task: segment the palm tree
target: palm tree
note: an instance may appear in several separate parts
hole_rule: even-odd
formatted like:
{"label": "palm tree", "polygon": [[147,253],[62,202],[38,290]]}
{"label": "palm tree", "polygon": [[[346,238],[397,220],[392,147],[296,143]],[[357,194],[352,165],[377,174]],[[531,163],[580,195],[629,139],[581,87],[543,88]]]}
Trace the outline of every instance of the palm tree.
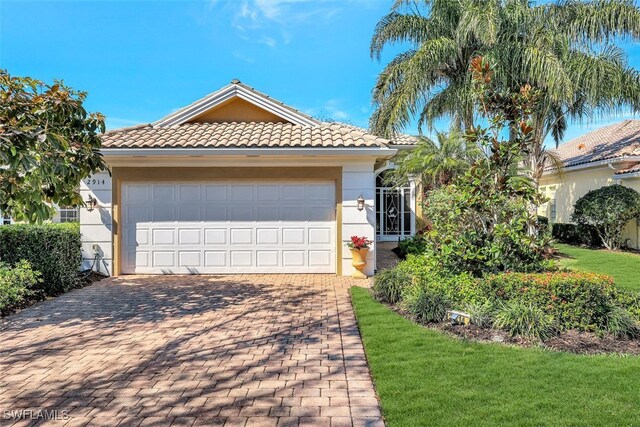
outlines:
{"label": "palm tree", "polygon": [[399,0],[377,26],[371,44],[371,54],[378,59],[386,46],[396,43],[409,43],[412,48],[400,54],[388,64],[378,78],[372,95],[376,108],[371,120],[372,130],[388,138],[401,130],[416,116],[420,126],[431,125],[435,119],[447,116],[453,118],[453,124],[463,130],[473,129],[476,124],[470,76],[468,71],[471,60],[480,54],[490,61],[495,72],[495,84],[506,90],[516,91],[527,83],[541,90],[542,95],[533,116],[536,134],[527,154],[531,178],[537,183],[546,165],[553,162],[553,157],[543,145],[549,134],[557,143],[562,140],[568,121],[589,119],[595,113],[616,113],[629,108],[635,110],[640,109],[640,76],[636,70],[628,66],[624,53],[612,43],[621,38],[637,40],[640,36],[640,9],[630,0],[595,0],[587,2],[568,0],[558,3],[534,5],[527,0],[424,0],[422,9],[413,2]]}
{"label": "palm tree", "polygon": [[432,140],[428,138],[422,137],[414,149],[400,153],[394,160],[396,168],[390,171],[386,179],[394,185],[404,185],[411,177],[425,190],[439,187],[451,183],[455,177],[465,172],[470,166],[481,154],[478,148],[473,144],[469,144],[457,130],[449,133],[436,132],[436,139]]}

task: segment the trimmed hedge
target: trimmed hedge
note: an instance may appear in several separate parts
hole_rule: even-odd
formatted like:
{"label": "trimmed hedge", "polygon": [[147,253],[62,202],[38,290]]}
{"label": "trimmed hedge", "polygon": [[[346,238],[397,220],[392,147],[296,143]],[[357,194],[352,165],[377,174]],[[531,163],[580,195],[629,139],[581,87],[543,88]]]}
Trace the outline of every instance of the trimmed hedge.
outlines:
{"label": "trimmed hedge", "polygon": [[611,310],[612,304],[615,300],[616,292],[612,277],[590,273],[565,272],[529,273],[505,273],[497,275],[488,276],[479,283],[488,299],[496,298],[504,302],[517,301],[538,307],[554,317],[561,329],[576,329],[590,331],[599,330],[606,322],[606,317]]}
{"label": "trimmed hedge", "polygon": [[0,260],[11,265],[17,265],[22,259],[30,262],[31,266],[42,274],[42,282],[32,288],[37,297],[54,296],[70,290],[78,285],[78,271],[82,261],[79,223],[50,224],[39,225],[17,224],[0,226]]}
{"label": "trimmed hedge", "polygon": [[560,243],[563,243],[573,245],[586,245],[592,247],[602,247],[602,241],[595,227],[587,225],[566,224],[562,223],[556,223],[552,225],[552,235],[553,239]]}
{"label": "trimmed hedge", "polygon": [[12,267],[7,264],[0,262],[0,314],[4,315],[12,310],[21,306],[29,297],[33,295],[32,289],[41,281],[39,272],[32,269],[30,264],[27,260],[22,260]]}

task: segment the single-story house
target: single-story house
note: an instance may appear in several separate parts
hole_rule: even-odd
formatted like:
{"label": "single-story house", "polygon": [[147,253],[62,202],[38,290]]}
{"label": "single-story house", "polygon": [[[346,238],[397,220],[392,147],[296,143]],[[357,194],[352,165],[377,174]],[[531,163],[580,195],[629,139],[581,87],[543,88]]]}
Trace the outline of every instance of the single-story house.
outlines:
{"label": "single-story house", "polygon": [[414,147],[417,138],[404,135],[393,141],[370,134],[365,130],[346,124],[321,122],[234,79],[227,86],[153,123],[109,131],[103,135],[102,152],[111,172],[99,173],[84,180],[81,185],[83,200],[95,200],[95,209],[79,209],[85,267],[89,266],[98,252],[110,274],[287,273],[331,273],[348,276],[352,273],[351,254],[345,245],[354,234],[373,240],[365,272],[372,275],[376,267],[376,241],[399,240],[416,232],[416,189],[412,183],[402,188],[387,188],[383,178],[386,170],[393,167],[389,161],[399,150]]}
{"label": "single-story house", "polygon": [[[620,184],[634,189],[640,192],[640,120],[625,120],[618,123],[598,129],[562,144],[554,151],[565,167],[560,173],[549,169],[540,181],[540,189],[549,198],[549,202],[541,206],[538,213],[549,218],[552,223],[570,223],[575,202],[589,191],[612,184]],[[640,218],[629,223],[624,232],[624,238],[629,247],[640,248]]]}

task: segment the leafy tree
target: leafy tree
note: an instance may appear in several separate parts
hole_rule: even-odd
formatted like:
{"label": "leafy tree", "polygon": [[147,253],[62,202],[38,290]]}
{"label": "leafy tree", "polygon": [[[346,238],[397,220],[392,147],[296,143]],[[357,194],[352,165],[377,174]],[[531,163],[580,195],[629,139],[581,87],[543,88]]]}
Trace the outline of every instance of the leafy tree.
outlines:
{"label": "leafy tree", "polygon": [[575,203],[572,221],[582,225],[586,224],[594,226],[597,230],[606,248],[612,250],[619,249],[622,242],[622,231],[629,221],[640,218],[640,193],[630,188],[619,185],[611,185],[590,191]]}
{"label": "leafy tree", "polygon": [[480,151],[475,144],[471,144],[457,130],[449,133],[437,132],[435,140],[422,137],[414,149],[401,152],[394,160],[396,168],[390,171],[388,179],[396,183],[406,183],[410,177],[414,179],[426,189],[435,188],[450,184],[454,178],[464,173],[480,155]]}
{"label": "leafy tree", "polygon": [[[431,221],[431,228],[425,235],[427,256],[436,261],[442,268],[455,274],[468,272],[477,276],[505,271],[519,271],[524,272],[541,271],[548,267],[546,257],[549,247],[548,233],[539,233],[537,217],[529,208],[542,202],[541,197],[529,179],[523,178],[518,169],[524,147],[528,146],[534,133],[531,123],[532,110],[539,95],[538,91],[527,85],[514,93],[497,90],[492,84],[492,71],[487,63],[478,57],[472,62],[472,90],[477,100],[478,109],[488,123],[488,127],[476,126],[474,130],[467,132],[467,139],[482,148],[485,155],[475,162],[465,174],[454,180],[452,184],[431,192],[424,205],[424,212]],[[518,123],[512,130],[510,138],[502,137],[511,123]]]}
{"label": "leafy tree", "polygon": [[0,211],[16,219],[34,223],[50,219],[54,213],[53,204],[61,206],[79,206],[83,204],[79,191],[79,183],[84,178],[107,167],[99,151],[101,144],[99,134],[105,131],[104,117],[98,113],[88,113],[82,105],[87,93],[73,90],[60,82],[49,85],[28,77],[15,77],[0,69]]}
{"label": "leafy tree", "polygon": [[371,120],[371,129],[377,133],[388,137],[400,131],[417,115],[420,126],[432,124],[435,119],[446,116],[454,118],[454,124],[466,130],[473,130],[478,120],[473,107],[473,84],[467,70],[475,55],[482,55],[493,65],[496,83],[504,90],[515,92],[528,83],[541,92],[532,110],[531,123],[534,133],[527,151],[526,165],[535,183],[550,163],[559,166],[556,158],[544,148],[544,141],[550,133],[557,143],[562,140],[569,120],[591,118],[595,112],[616,112],[627,108],[638,109],[640,105],[640,77],[637,71],[627,65],[625,55],[614,43],[621,38],[637,40],[640,36],[640,9],[630,0],[559,1],[537,5],[527,0],[425,0],[420,2],[397,0],[390,13],[377,24],[371,44],[371,55],[379,59],[385,47],[398,43],[409,44],[410,48],[395,57],[379,76],[373,92],[373,99],[376,109]]}

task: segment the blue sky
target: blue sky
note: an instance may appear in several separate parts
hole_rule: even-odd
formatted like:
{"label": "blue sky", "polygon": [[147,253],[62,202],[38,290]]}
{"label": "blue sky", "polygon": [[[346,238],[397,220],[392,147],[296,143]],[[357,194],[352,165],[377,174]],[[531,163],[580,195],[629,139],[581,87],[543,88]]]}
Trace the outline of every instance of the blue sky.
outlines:
{"label": "blue sky", "polygon": [[[312,115],[344,121],[366,127],[371,110],[370,93],[378,73],[395,52],[389,50],[380,63],[369,58],[369,41],[377,21],[389,11],[393,0],[316,0],[100,1],[54,1],[0,0],[0,66],[15,75],[26,75],[47,81],[60,78],[73,87],[88,92],[87,109],[105,114],[109,128],[151,122],[223,86],[236,78],[284,102]],[[581,126],[573,125],[567,135],[568,139],[622,118],[603,117]],[[640,67],[640,46],[625,44],[631,64]],[[446,130],[447,122],[441,121],[440,126]],[[416,132],[418,127],[412,126],[407,131]]]}

